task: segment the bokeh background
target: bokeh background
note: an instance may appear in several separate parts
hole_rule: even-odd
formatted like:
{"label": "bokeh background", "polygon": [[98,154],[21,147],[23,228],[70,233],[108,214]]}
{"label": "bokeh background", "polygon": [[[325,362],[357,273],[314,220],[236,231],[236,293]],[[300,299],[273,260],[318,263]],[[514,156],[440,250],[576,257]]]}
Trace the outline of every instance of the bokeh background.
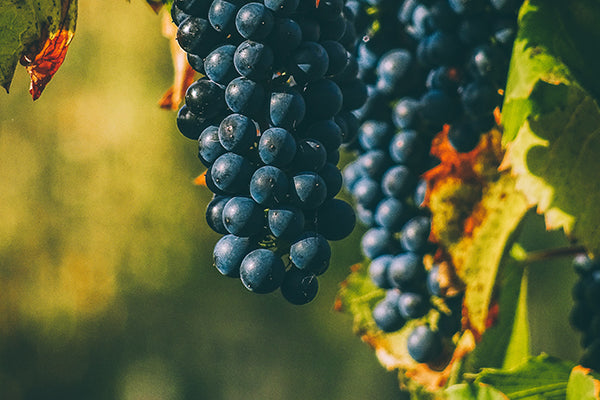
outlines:
{"label": "bokeh background", "polygon": [[[173,79],[168,42],[160,33],[160,20],[142,0],[80,1],[77,31],[65,61],[39,100],[33,103],[27,92],[28,78],[21,67],[17,72],[9,95],[0,92],[0,399],[227,399],[326,399],[331,400],[402,399],[395,374],[382,369],[371,350],[352,334],[350,317],[332,311],[335,293],[353,263],[361,259],[358,247],[360,227],[349,239],[333,245],[333,264],[321,281],[319,297],[307,307],[292,307],[277,294],[257,296],[246,291],[239,281],[223,278],[211,265],[212,246],[219,238],[206,227],[203,214],[211,193],[191,183],[203,169],[196,157],[197,145],[176,132],[174,112],[160,110],[156,104]],[[532,270],[530,300],[536,312],[532,322],[534,352],[545,351],[573,360],[577,355],[577,338],[565,320],[570,305],[569,290],[575,276],[559,261]],[[531,247],[547,247],[547,236],[539,243],[541,220],[533,218]],[[564,242],[561,233],[551,237],[554,245]]]}

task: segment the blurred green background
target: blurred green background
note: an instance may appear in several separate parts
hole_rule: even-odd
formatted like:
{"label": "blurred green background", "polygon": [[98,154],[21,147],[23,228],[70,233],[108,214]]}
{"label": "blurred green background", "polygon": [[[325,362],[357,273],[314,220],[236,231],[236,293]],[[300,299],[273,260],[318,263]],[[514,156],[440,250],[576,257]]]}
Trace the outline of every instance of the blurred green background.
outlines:
{"label": "blurred green background", "polygon": [[[402,399],[395,374],[382,369],[371,350],[351,333],[351,319],[332,310],[335,294],[350,265],[360,260],[358,247],[359,229],[348,240],[333,245],[334,263],[322,280],[319,297],[307,307],[290,306],[277,294],[258,296],[247,292],[238,281],[221,277],[211,264],[211,250],[218,237],[205,226],[204,211],[211,194],[191,182],[203,169],[196,157],[196,144],[177,133],[174,113],[160,110],[156,103],[172,82],[172,70],[167,40],[160,35],[160,20],[142,0],[80,1],[78,28],[64,63],[39,100],[33,103],[27,91],[29,79],[20,67],[8,95],[0,94],[0,348],[0,398],[5,399],[288,399]],[[570,306],[569,292],[574,276],[559,262],[531,273],[533,308],[534,353],[544,350],[573,359],[578,341],[564,318]],[[540,220],[536,218],[531,236],[539,236]]]}

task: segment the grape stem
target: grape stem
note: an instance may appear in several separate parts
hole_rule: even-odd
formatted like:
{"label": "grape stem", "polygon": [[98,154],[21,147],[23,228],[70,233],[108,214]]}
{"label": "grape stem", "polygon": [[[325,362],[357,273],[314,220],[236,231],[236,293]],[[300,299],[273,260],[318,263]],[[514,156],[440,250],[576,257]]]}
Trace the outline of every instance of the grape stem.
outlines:
{"label": "grape stem", "polygon": [[554,259],[560,257],[565,257],[574,256],[580,254],[587,254],[586,250],[584,246],[570,246],[548,249],[532,251],[527,252],[520,245],[515,245],[511,250],[511,255],[523,264],[527,264]]}

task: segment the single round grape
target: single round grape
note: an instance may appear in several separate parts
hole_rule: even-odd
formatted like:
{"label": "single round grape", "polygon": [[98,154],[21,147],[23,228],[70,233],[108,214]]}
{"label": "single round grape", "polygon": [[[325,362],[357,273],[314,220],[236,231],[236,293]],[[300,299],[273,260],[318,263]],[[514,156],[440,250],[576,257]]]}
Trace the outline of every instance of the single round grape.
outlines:
{"label": "single round grape", "polygon": [[343,180],[342,175],[338,167],[334,164],[328,161],[318,172],[319,176],[321,176],[327,188],[327,198],[330,199],[334,197],[338,194],[342,187],[342,182]]}
{"label": "single round grape", "polygon": [[265,164],[280,167],[285,167],[292,161],[296,153],[296,142],[291,133],[285,129],[275,127],[265,130],[261,135],[258,146],[258,151],[260,158]]}
{"label": "single round grape", "polygon": [[328,153],[336,150],[342,145],[342,132],[339,125],[331,119],[324,119],[311,124],[303,135],[310,138],[315,139],[323,145]]}
{"label": "single round grape", "polygon": [[390,124],[386,122],[373,120],[368,120],[362,123],[358,131],[358,139],[363,149],[368,150],[385,148],[393,134],[392,128]]}
{"label": "single round grape", "polygon": [[316,296],[318,291],[318,280],[317,276],[309,271],[291,267],[286,273],[280,289],[283,296],[289,303],[296,305],[301,305],[306,304],[313,300]]}
{"label": "single round grape", "polygon": [[235,24],[235,19],[238,11],[245,2],[242,0],[213,0],[208,13],[208,19],[211,25],[215,30],[224,34],[229,35],[236,31]]}
{"label": "single round grape", "polygon": [[347,110],[354,110],[359,108],[363,106],[366,101],[368,96],[368,92],[366,84],[359,79],[355,78],[354,79],[350,79],[344,82],[340,83],[340,89],[343,96],[342,109]]}
{"label": "single round grape", "polygon": [[371,260],[384,254],[392,253],[394,249],[394,240],[392,234],[387,229],[378,227],[369,229],[363,236],[361,242],[361,248],[364,255]]}
{"label": "single round grape", "polygon": [[440,124],[449,123],[455,120],[460,114],[460,101],[456,98],[438,90],[430,90],[421,98],[420,113],[421,117],[433,124]]}
{"label": "single round grape", "polygon": [[197,140],[202,131],[208,126],[210,125],[210,121],[206,118],[202,118],[191,112],[189,108],[185,104],[179,109],[176,121],[178,129],[184,136],[188,138],[193,140]]}
{"label": "single round grape", "polygon": [[348,52],[340,42],[332,40],[325,40],[320,42],[323,47],[327,53],[329,61],[329,65],[325,75],[335,75],[343,71],[347,64],[350,57]]}
{"label": "single round grape", "polygon": [[410,333],[407,339],[407,349],[411,357],[416,361],[420,363],[429,363],[441,356],[443,348],[442,338],[438,331],[433,331],[428,325],[419,325]]}
{"label": "single round grape", "polygon": [[244,237],[251,236],[258,233],[263,229],[264,223],[264,211],[253,199],[239,196],[231,199],[227,202],[223,209],[223,224],[229,233]]}
{"label": "single round grape", "polygon": [[228,201],[232,198],[228,196],[215,195],[208,205],[205,214],[207,223],[212,230],[220,234],[225,235],[229,233],[225,227],[223,223],[223,209]]}
{"label": "single round grape", "polygon": [[265,44],[250,40],[246,40],[237,47],[234,56],[234,65],[239,74],[250,79],[257,81],[264,81],[271,77],[273,65],[274,57],[272,50]]}
{"label": "single round grape", "polygon": [[[342,14],[338,13],[335,17],[327,21],[321,22],[320,37],[320,41],[328,41],[326,40],[339,41],[345,33],[346,27],[346,21]],[[321,10],[320,6],[317,10]]]}
{"label": "single round grape", "polygon": [[355,214],[353,208],[346,202],[340,199],[331,199],[324,202],[318,210],[318,220],[317,224],[319,233],[323,235],[328,240],[335,241],[344,239],[351,234],[355,226],[356,220]]}
{"label": "single round grape", "polygon": [[271,207],[268,212],[267,219],[269,228],[272,234],[276,237],[284,239],[294,240],[301,234],[305,224],[305,220],[304,213],[299,208],[292,206],[278,206],[276,207]]}
{"label": "single round grape", "polygon": [[364,170],[362,168],[356,161],[348,163],[343,171],[343,185],[348,191],[352,192],[354,185],[357,181],[365,176]]}
{"label": "single round grape", "polygon": [[220,143],[218,133],[218,127],[213,125],[203,130],[198,140],[199,147],[198,156],[204,165],[208,167],[220,156],[226,152],[226,149]]}
{"label": "single round grape", "polygon": [[422,256],[414,253],[404,253],[394,257],[390,264],[388,271],[388,278],[392,285],[401,289],[402,290],[412,290],[418,288],[421,284],[426,276],[426,272],[423,265]]}
{"label": "single round grape", "polygon": [[334,81],[327,79],[318,79],[320,80],[311,81],[306,85],[302,94],[306,105],[306,115],[313,119],[327,119],[332,117],[342,109],[343,97],[341,90]]}
{"label": "single round grape", "polygon": [[255,170],[250,182],[250,195],[259,204],[269,205],[280,202],[283,202],[288,192],[289,182],[287,175],[279,168],[272,166],[264,166]]}
{"label": "single round grape", "polygon": [[239,77],[232,80],[227,86],[225,92],[225,100],[227,105],[234,113],[238,113],[253,117],[258,115],[263,112],[266,101],[266,91],[262,85],[245,77]]}
{"label": "single round grape", "polygon": [[329,59],[325,48],[316,42],[304,41],[300,45],[292,54],[291,59],[293,64],[292,66],[294,78],[300,82],[305,82],[314,81],[323,78],[329,67]]}
{"label": "single round grape", "polygon": [[325,201],[327,194],[327,189],[324,181],[316,172],[302,172],[292,177],[292,186],[290,192],[293,202],[302,209],[310,210],[318,207]]}
{"label": "single round grape", "polygon": [[397,102],[392,111],[392,120],[396,128],[403,129],[410,129],[415,128],[418,122],[421,104],[418,100],[408,97],[404,97]]}
{"label": "single round grape", "polygon": [[361,178],[353,185],[351,193],[357,203],[367,208],[371,208],[376,206],[379,202],[382,196],[380,186],[378,182],[366,176]]}
{"label": "single round grape", "polygon": [[240,277],[243,284],[247,289],[255,293],[264,294],[272,292],[281,286],[284,279],[285,271],[285,267],[281,258],[271,251],[267,249],[257,249],[250,252],[243,260],[240,267]]}
{"label": "single round grape", "polygon": [[413,190],[415,178],[409,169],[403,165],[396,165],[385,172],[382,178],[382,191],[387,196],[402,199]]}
{"label": "single round grape", "polygon": [[270,120],[275,127],[281,127],[289,130],[293,129],[303,120],[306,111],[306,107],[304,99],[297,90],[290,88],[280,89],[272,91],[270,98],[269,111]]}
{"label": "single round grape", "polygon": [[207,79],[200,79],[190,85],[187,90],[185,96],[185,103],[191,112],[202,118],[213,118],[226,109],[224,98],[224,91],[218,84]]}
{"label": "single round grape", "polygon": [[373,309],[372,316],[378,328],[385,332],[394,332],[402,328],[406,321],[402,318],[395,302],[384,299],[377,303]]}
{"label": "single round grape", "polygon": [[244,258],[254,247],[254,243],[249,237],[240,237],[230,234],[229,234],[222,237],[215,245],[213,255],[214,264],[218,271],[222,274],[229,277],[239,277],[240,266]]}
{"label": "single round grape", "polygon": [[317,140],[310,138],[298,140],[294,160],[290,163],[294,170],[301,171],[316,171],[321,169],[326,164],[327,154],[325,147]]}
{"label": "single round grape", "polygon": [[317,275],[324,273],[329,266],[329,262],[331,257],[331,249],[328,242],[323,235],[318,233],[309,231],[304,234],[290,246],[290,259],[297,268],[309,271]]}
{"label": "single round grape", "polygon": [[176,39],[179,45],[185,52],[199,55],[204,57],[218,44],[218,36],[216,31],[211,26],[208,20],[202,18],[191,16],[182,21],[178,27]]}
{"label": "single round grape", "polygon": [[236,16],[235,23],[237,31],[246,39],[259,41],[267,37],[273,28],[274,22],[274,16],[273,12],[262,4],[257,2],[250,2],[240,8]]}
{"label": "single round grape", "polygon": [[400,313],[403,318],[407,320],[419,318],[425,316],[430,309],[430,305],[428,301],[421,294],[410,292],[405,292],[400,295],[398,301],[398,308]]}
{"label": "single round grape", "polygon": [[251,177],[254,171],[248,160],[237,154],[229,152],[218,157],[210,168],[212,180],[219,189],[229,193],[241,193],[246,191]]}
{"label": "single round grape", "polygon": [[299,46],[302,41],[302,32],[300,27],[297,22],[289,18],[276,18],[275,21],[274,26],[270,34],[265,40],[272,48],[276,57],[281,60],[287,58],[287,56]]}
{"label": "single round grape", "polygon": [[426,152],[426,146],[421,139],[415,130],[402,130],[396,133],[389,143],[389,152],[392,160],[398,164],[409,165],[415,166],[423,159]]}
{"label": "single round grape", "polygon": [[370,178],[376,180],[380,180],[382,176],[388,169],[392,161],[389,158],[388,153],[382,150],[371,150],[358,157],[357,161],[363,170],[365,175]]}
{"label": "single round grape", "polygon": [[218,130],[218,135],[220,143],[227,150],[239,154],[243,154],[248,153],[251,147],[254,143],[257,137],[257,128],[253,120],[250,118],[241,114],[230,114],[221,121]]}
{"label": "single round grape", "polygon": [[462,88],[461,99],[466,112],[472,115],[490,114],[500,101],[500,96],[494,86],[489,83],[481,81],[475,81]]}
{"label": "single round grape", "polygon": [[451,126],[448,135],[448,139],[453,148],[460,153],[466,153],[472,151],[478,144],[480,140],[480,133],[474,130],[472,126],[467,122],[459,122]]}
{"label": "single round grape", "polygon": [[214,50],[208,55],[204,61],[204,67],[205,75],[211,80],[221,85],[227,85],[232,80],[239,76],[237,71],[234,66],[233,59],[236,48],[236,46],[230,45],[223,45]]}
{"label": "single round grape", "polygon": [[417,216],[407,222],[402,229],[401,244],[406,251],[412,252],[420,254],[426,251],[430,246],[428,240],[430,232],[431,220],[429,217],[423,216]]}
{"label": "single round grape", "polygon": [[408,218],[408,207],[400,200],[389,197],[381,201],[376,208],[374,217],[377,224],[393,232],[399,231]]}

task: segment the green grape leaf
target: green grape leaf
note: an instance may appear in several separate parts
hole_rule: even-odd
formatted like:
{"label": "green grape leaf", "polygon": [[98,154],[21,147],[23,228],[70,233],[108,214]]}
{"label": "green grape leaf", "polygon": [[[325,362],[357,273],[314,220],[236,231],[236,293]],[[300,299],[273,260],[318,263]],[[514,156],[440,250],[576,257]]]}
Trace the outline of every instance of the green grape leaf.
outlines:
{"label": "green grape leaf", "polygon": [[0,3],[0,25],[2,33],[0,37],[0,84],[8,92],[18,63],[21,62],[26,68],[31,78],[30,92],[34,100],[39,97],[47,84],[63,62],[69,44],[73,37],[76,24],[77,12],[77,0],[7,0]]}
{"label": "green grape leaf", "polygon": [[494,388],[483,384],[463,383],[450,386],[445,391],[445,398],[448,400],[508,400],[508,397],[501,392]]}
{"label": "green grape leaf", "polygon": [[591,371],[580,366],[576,366],[572,371],[567,386],[567,393],[566,400],[596,400],[600,399],[600,381],[591,375]]}
{"label": "green grape leaf", "polygon": [[574,364],[564,361],[543,354],[530,359],[516,368],[507,370],[485,369],[477,376],[475,383],[489,385],[505,394],[508,398],[513,399],[532,400],[536,399],[559,400],[564,400],[567,392],[567,384]]}
{"label": "green grape leaf", "polygon": [[565,232],[577,238],[593,253],[600,251],[600,216],[597,205],[600,201],[600,182],[596,179],[600,164],[600,109],[597,102],[600,97],[600,82],[594,66],[600,66],[600,54],[589,50],[600,39],[597,25],[590,22],[600,20],[600,4],[593,0],[580,0],[573,7],[569,2],[531,0],[524,3],[519,16],[520,31],[514,45],[502,117],[505,130],[503,138],[507,151],[503,164],[511,167],[516,179],[516,186],[526,197],[530,205],[537,205],[538,212],[545,214],[547,229],[563,228]]}
{"label": "green grape leaf", "polygon": [[529,357],[529,328],[527,318],[527,274],[521,263],[510,255],[507,255],[498,274],[497,282],[500,288],[499,292],[497,321],[494,325],[486,330],[477,346],[467,360],[465,370],[476,371],[483,367],[502,368],[509,368],[520,364]]}

